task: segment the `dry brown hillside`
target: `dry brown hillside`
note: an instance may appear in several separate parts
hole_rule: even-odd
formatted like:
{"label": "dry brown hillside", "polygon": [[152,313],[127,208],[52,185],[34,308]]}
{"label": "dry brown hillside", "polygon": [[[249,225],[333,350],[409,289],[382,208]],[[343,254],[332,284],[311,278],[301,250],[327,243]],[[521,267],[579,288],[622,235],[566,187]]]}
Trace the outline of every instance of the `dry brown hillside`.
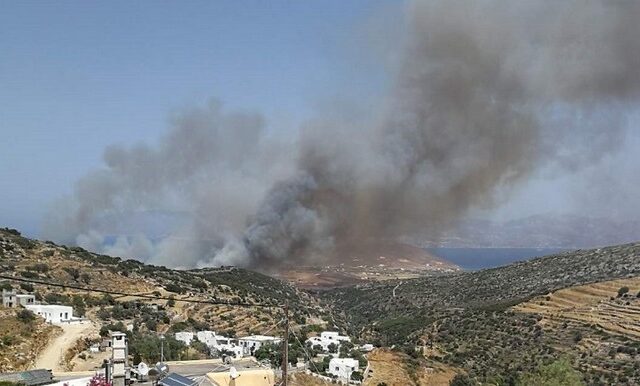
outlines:
{"label": "dry brown hillside", "polygon": [[459,267],[445,260],[430,254],[424,249],[406,244],[386,241],[366,241],[364,242],[338,246],[332,255],[321,261],[314,264],[283,267],[275,275],[281,278],[285,279],[302,288],[330,288],[339,287],[374,281],[415,278],[459,271]]}
{"label": "dry brown hillside", "polygon": [[635,277],[594,283],[562,289],[537,297],[513,307],[516,312],[537,315],[539,326],[547,333],[556,337],[554,344],[558,351],[567,353],[572,352],[580,356],[582,364],[581,371],[597,372],[608,382],[637,384],[636,372],[640,367],[638,360],[640,344],[640,277]]}
{"label": "dry brown hillside", "polygon": [[[545,323],[553,325],[571,321],[575,321],[594,325],[605,332],[628,337],[629,339],[640,340],[640,299],[637,295],[640,291],[640,277],[614,280],[567,288],[538,297],[514,307],[516,311],[536,313],[544,316]],[[628,288],[627,292],[621,296],[617,293],[622,288]]]}
{"label": "dry brown hillside", "polygon": [[26,370],[32,366],[38,354],[44,349],[48,342],[60,332],[58,327],[47,325],[42,321],[36,318],[31,319],[20,315],[19,310],[11,308],[12,309],[0,307],[0,372],[7,372],[21,370]]}
{"label": "dry brown hillside", "polygon": [[443,364],[422,360],[413,360],[403,353],[386,349],[377,349],[367,355],[370,364],[371,374],[369,378],[365,380],[364,386],[376,386],[381,383],[385,383],[389,386],[448,386],[451,379],[460,371]]}
{"label": "dry brown hillside", "polygon": [[[280,280],[255,272],[232,267],[227,267],[181,271],[159,266],[147,265],[141,262],[91,253],[81,248],[65,246],[24,238],[16,230],[0,229],[0,272],[5,278],[0,278],[0,286],[24,293],[34,293],[37,300],[44,303],[72,305],[77,316],[84,316],[109,329],[122,329],[127,325],[134,328],[137,336],[154,335],[170,331],[209,329],[232,336],[265,333],[278,334],[279,330],[274,327],[282,318],[282,304],[289,302],[292,326],[326,323],[320,318],[324,311],[311,296]],[[215,302],[223,304],[189,303],[180,300]],[[80,351],[68,361],[82,365],[78,358]],[[100,336],[89,337],[90,342],[98,341]],[[122,294],[106,294],[98,291],[118,292]],[[79,347],[87,346],[86,342],[77,342]],[[9,365],[16,366],[22,361],[16,360]],[[63,286],[54,286],[41,283],[56,283]],[[250,305],[242,307],[233,304]]]}

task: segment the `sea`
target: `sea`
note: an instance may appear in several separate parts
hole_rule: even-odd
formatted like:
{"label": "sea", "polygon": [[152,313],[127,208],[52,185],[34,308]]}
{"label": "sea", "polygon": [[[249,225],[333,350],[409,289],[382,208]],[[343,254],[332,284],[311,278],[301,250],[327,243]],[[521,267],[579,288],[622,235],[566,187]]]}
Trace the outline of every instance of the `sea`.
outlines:
{"label": "sea", "polygon": [[471,271],[502,266],[515,262],[527,260],[537,257],[544,256],[566,251],[568,249],[552,248],[467,248],[443,247],[441,248],[427,248],[428,252],[460,266],[462,269]]}

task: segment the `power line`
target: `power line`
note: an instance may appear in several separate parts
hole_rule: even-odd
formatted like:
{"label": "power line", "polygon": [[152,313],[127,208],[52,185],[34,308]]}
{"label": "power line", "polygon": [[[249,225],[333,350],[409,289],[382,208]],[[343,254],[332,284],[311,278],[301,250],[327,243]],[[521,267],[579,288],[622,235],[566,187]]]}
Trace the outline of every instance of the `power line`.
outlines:
{"label": "power line", "polygon": [[80,290],[121,296],[128,296],[154,300],[172,300],[178,302],[196,303],[200,304],[221,305],[243,307],[248,307],[276,308],[283,307],[280,305],[272,305],[256,303],[228,302],[209,300],[187,299],[182,299],[170,297],[158,296],[142,294],[134,294],[117,291],[86,287],[75,285],[47,282],[47,281],[9,276],[0,274],[0,279],[5,279],[19,282],[23,282],[42,285]]}
{"label": "power line", "polygon": [[305,345],[303,344],[302,343],[294,331],[293,330],[291,331],[296,340],[300,345],[308,359],[311,363],[315,369],[317,374],[321,374],[320,373],[315,363],[312,359],[312,358],[307,351]]}

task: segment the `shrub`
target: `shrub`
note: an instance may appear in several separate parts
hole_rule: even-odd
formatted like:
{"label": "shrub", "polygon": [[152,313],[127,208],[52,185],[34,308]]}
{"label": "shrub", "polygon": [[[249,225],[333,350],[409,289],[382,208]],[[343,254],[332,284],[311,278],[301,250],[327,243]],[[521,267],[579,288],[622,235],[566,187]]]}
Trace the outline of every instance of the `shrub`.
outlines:
{"label": "shrub", "polygon": [[576,331],[573,336],[573,341],[576,343],[580,342],[582,339],[582,335],[580,331]]}
{"label": "shrub", "polygon": [[629,292],[629,287],[624,286],[624,287],[619,288],[618,292],[618,297],[621,297]]}
{"label": "shrub", "polygon": [[36,272],[45,273],[49,271],[49,267],[47,264],[41,263],[38,263],[25,267],[28,271],[32,271]]}
{"label": "shrub", "polygon": [[111,313],[106,309],[102,308],[97,312],[97,316],[102,320],[109,320],[111,316]]}
{"label": "shrub", "polygon": [[169,283],[164,286],[164,287],[167,291],[176,293],[181,294],[183,294],[185,291],[182,287],[176,284],[172,283]]}
{"label": "shrub", "polygon": [[32,284],[28,283],[20,283],[20,288],[25,291],[29,292],[33,292],[34,290],[34,288]]}
{"label": "shrub", "polygon": [[472,380],[469,376],[462,374],[458,374],[450,381],[449,385],[452,386],[475,386],[476,382]]}
{"label": "shrub", "polygon": [[35,314],[27,309],[20,310],[17,314],[18,319],[24,323],[30,323],[35,320]]}
{"label": "shrub", "polygon": [[11,346],[17,343],[18,341],[16,337],[11,335],[6,335],[2,337],[1,341],[2,345],[7,346]]}
{"label": "shrub", "polygon": [[67,272],[73,279],[75,281],[77,281],[78,280],[80,276],[80,271],[76,268],[66,267],[62,269]]}

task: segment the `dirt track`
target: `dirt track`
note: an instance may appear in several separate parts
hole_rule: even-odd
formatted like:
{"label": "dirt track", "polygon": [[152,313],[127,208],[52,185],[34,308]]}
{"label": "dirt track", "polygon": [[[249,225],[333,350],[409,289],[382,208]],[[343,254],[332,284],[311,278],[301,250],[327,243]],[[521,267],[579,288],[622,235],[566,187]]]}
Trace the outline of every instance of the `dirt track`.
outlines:
{"label": "dirt track", "polygon": [[66,351],[76,343],[77,339],[85,336],[96,329],[92,322],[86,322],[81,324],[72,324],[60,326],[63,330],[63,333],[52,340],[40,354],[35,361],[35,368],[40,368],[51,369],[54,373],[66,370],[62,366],[61,361]]}

